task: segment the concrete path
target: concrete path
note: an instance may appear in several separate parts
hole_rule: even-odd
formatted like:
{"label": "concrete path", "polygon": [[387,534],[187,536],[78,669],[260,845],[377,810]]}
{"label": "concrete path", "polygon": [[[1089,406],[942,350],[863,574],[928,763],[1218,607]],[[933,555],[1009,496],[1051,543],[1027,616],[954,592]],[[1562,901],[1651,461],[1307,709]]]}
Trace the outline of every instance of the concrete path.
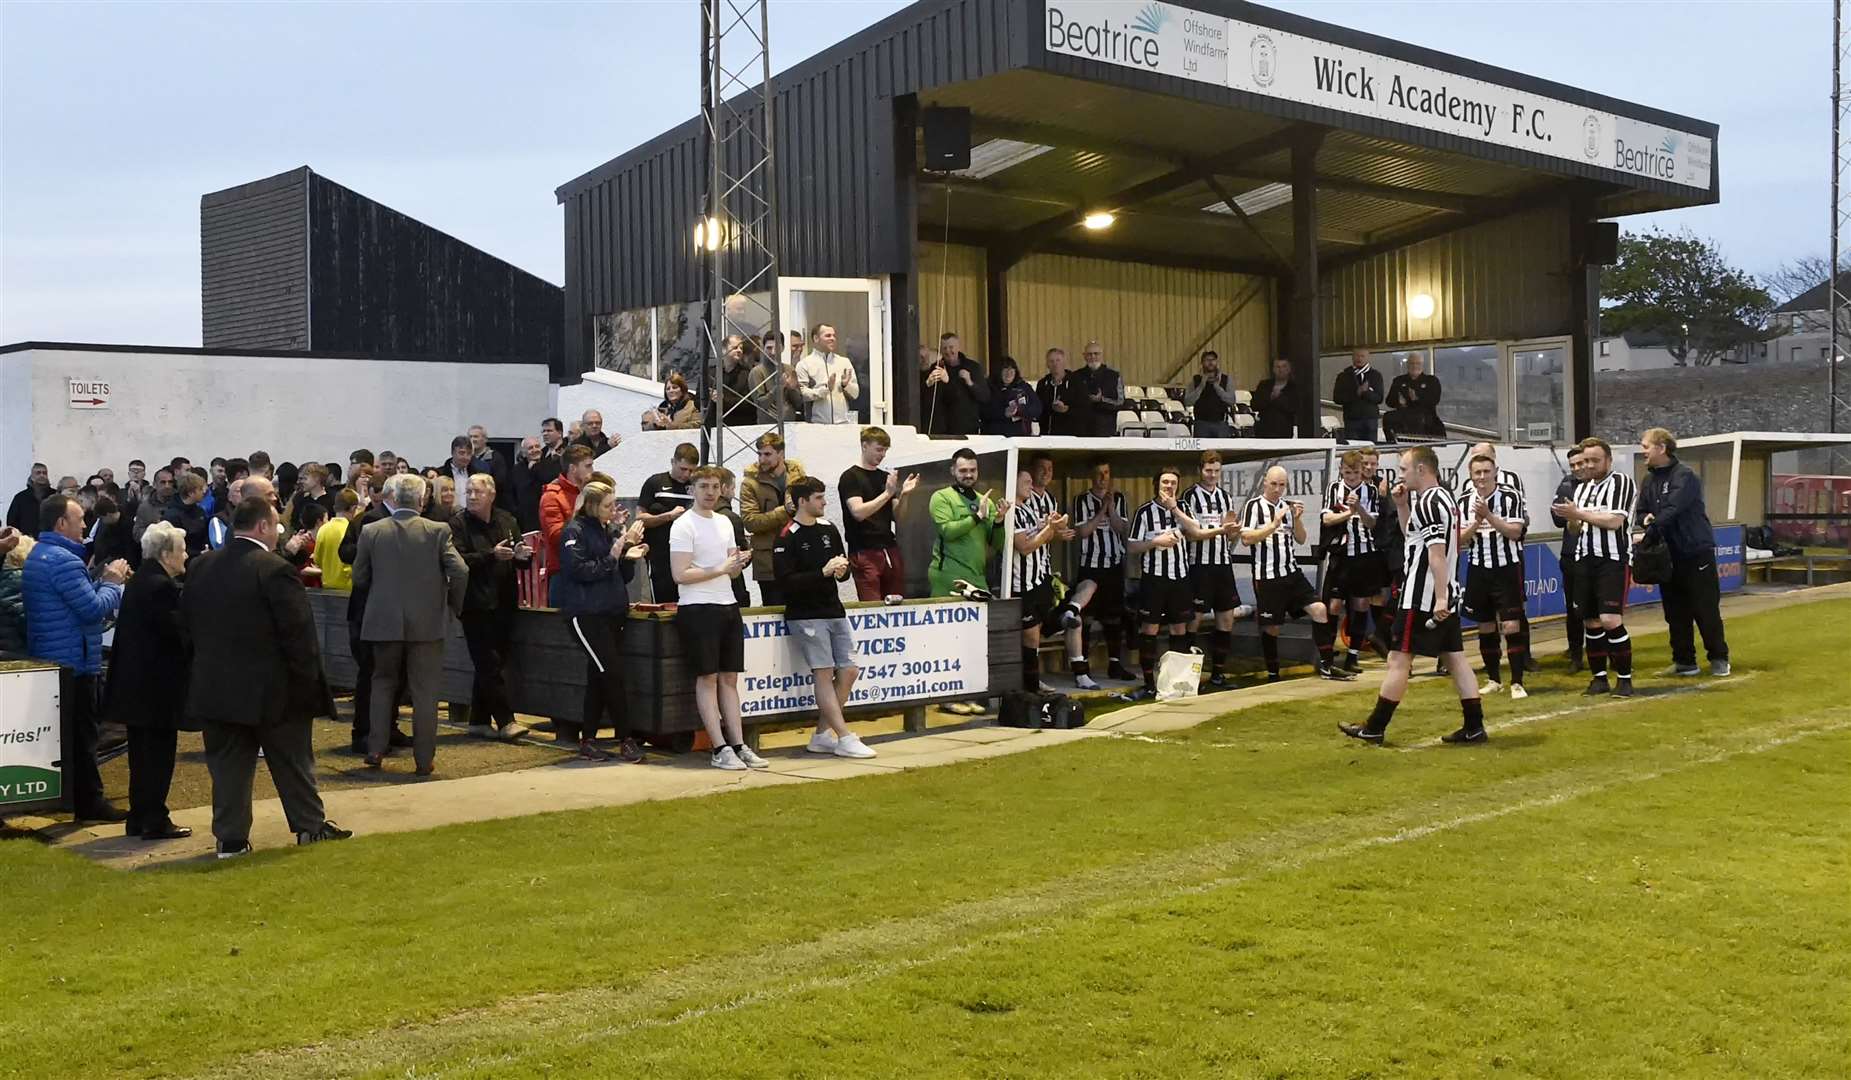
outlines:
{"label": "concrete path", "polygon": [[[1375,664],[1354,683],[1336,683],[1310,678],[1217,693],[1178,702],[1131,706],[1103,716],[1084,729],[1033,732],[981,722],[868,738],[881,756],[868,762],[808,754],[802,747],[764,752],[772,767],[761,772],[729,773],[710,768],[703,753],[655,758],[642,765],[563,763],[519,771],[448,780],[412,781],[380,787],[325,792],[327,816],[360,835],[412,831],[459,823],[716,794],[759,787],[846,779],[997,757],[1091,738],[1168,732],[1189,728],[1225,714],[1275,702],[1310,700],[1379,684],[1382,668]],[[123,836],[120,826],[75,827],[46,825],[39,831],[59,846],[115,868],[129,869],[211,857],[210,807],[176,811],[174,820],[195,830],[188,840],[150,844]],[[1740,594],[1725,599],[1725,615],[1739,616],[1779,606],[1851,597],[1851,583],[1802,590]],[[256,803],[252,842],[260,851],[293,843],[276,799]],[[1627,620],[1634,633],[1662,632],[1664,624],[1658,609],[1635,611]],[[1561,641],[1560,622],[1537,626],[1537,642]],[[32,828],[30,820],[14,820],[15,827]],[[1540,650],[1546,657],[1560,651],[1552,647]]]}

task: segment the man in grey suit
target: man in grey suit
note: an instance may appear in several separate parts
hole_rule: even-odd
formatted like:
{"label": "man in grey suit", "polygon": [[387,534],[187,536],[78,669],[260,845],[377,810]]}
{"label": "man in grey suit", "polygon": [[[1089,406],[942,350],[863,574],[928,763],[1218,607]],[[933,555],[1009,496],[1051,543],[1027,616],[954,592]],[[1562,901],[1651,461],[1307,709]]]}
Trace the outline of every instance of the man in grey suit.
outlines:
{"label": "man in grey suit", "polygon": [[374,661],[367,767],[379,768],[386,753],[399,694],[399,672],[404,669],[413,706],[413,749],[417,775],[428,776],[433,772],[437,718],[437,701],[450,613],[461,613],[468,577],[467,565],[455,550],[449,525],[421,517],[413,508],[423,505],[425,481],[415,474],[402,474],[387,481],[394,510],[389,518],[366,525],[361,532],[352,580],[355,591],[367,590],[367,601],[361,624],[361,639],[373,647]]}
{"label": "man in grey suit", "polygon": [[221,549],[204,555],[190,566],[180,607],[193,658],[185,715],[203,723],[206,757],[212,781],[212,827],[221,860],[249,852],[255,765],[261,748],[289,825],[299,846],[353,835],[326,819],[316,780],[311,728],[313,717],[330,713],[311,610],[294,568],[273,551],[278,535],[278,516],[272,503],[262,498],[246,498],[234,508],[230,525],[236,536]]}

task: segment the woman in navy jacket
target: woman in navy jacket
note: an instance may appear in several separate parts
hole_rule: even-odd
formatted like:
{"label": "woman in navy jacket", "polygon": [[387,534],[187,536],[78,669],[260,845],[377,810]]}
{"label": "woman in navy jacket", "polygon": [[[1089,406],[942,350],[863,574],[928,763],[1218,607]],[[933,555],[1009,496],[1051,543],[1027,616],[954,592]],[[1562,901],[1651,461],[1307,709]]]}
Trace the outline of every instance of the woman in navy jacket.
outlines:
{"label": "woman in navy jacket", "polygon": [[993,375],[989,401],[982,405],[982,434],[1020,436],[1033,434],[1032,424],[1042,416],[1042,402],[1033,385],[1024,380],[1013,357],[1004,357]]}
{"label": "woman in navy jacket", "polygon": [[641,762],[644,753],[629,732],[622,665],[622,644],[628,609],[627,583],[633,578],[635,561],[647,556],[648,546],[641,543],[641,522],[624,527],[627,513],[617,506],[612,486],[595,480],[580,490],[576,512],[560,534],[560,574],[554,603],[587,657],[586,685],[579,729],[579,757],[604,762],[612,756],[594,745],[593,738],[607,715],[619,741],[618,755],[624,762]]}

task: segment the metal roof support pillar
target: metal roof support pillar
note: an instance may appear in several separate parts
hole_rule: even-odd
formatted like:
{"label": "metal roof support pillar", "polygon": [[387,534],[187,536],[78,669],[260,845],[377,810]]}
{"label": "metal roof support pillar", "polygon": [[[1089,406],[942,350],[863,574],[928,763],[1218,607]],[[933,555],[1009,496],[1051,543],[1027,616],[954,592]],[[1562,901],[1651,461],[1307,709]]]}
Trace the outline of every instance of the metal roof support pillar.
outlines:
{"label": "metal roof support pillar", "polygon": [[904,95],[893,100],[893,166],[892,170],[893,210],[892,226],[894,247],[890,265],[901,268],[889,275],[890,383],[890,416],[894,423],[924,425],[924,418],[919,415],[921,390],[916,358],[921,337],[918,306],[919,292],[917,185],[918,170],[916,137],[918,107],[916,95]]}
{"label": "metal roof support pillar", "polygon": [[1287,354],[1293,366],[1293,380],[1316,391],[1302,396],[1303,405],[1296,425],[1301,436],[1319,434],[1318,405],[1322,388],[1316,386],[1321,339],[1318,250],[1318,216],[1315,160],[1325,132],[1320,130],[1298,132],[1291,145],[1293,236],[1293,281]]}
{"label": "metal roof support pillar", "polygon": [[1598,335],[1599,294],[1601,266],[1588,260],[1590,227],[1595,218],[1593,192],[1583,188],[1570,197],[1568,215],[1570,264],[1568,273],[1571,347],[1571,359],[1566,371],[1570,381],[1569,396],[1573,418],[1571,430],[1574,442],[1589,437],[1594,427],[1595,394],[1593,353]]}
{"label": "metal roof support pillar", "polygon": [[1008,308],[1006,284],[1006,274],[1021,257],[1021,249],[1012,246],[992,245],[985,250],[985,290],[988,355],[984,359],[990,372],[994,372],[1008,349]]}

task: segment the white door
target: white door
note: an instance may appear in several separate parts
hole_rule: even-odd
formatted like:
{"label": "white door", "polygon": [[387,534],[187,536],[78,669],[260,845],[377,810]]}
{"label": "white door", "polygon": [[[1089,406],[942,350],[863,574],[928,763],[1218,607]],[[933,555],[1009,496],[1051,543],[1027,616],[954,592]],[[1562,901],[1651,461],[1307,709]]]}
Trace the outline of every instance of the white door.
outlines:
{"label": "white door", "polygon": [[1572,438],[1573,424],[1572,363],[1572,342],[1567,337],[1504,343],[1507,360],[1510,440],[1522,443],[1565,443]]}
{"label": "white door", "polygon": [[849,279],[782,277],[778,281],[780,314],[785,327],[803,332],[807,351],[810,334],[818,324],[828,323],[837,331],[837,351],[853,361],[862,393],[852,403],[861,423],[885,424],[891,421],[891,360],[887,349],[887,278]]}

